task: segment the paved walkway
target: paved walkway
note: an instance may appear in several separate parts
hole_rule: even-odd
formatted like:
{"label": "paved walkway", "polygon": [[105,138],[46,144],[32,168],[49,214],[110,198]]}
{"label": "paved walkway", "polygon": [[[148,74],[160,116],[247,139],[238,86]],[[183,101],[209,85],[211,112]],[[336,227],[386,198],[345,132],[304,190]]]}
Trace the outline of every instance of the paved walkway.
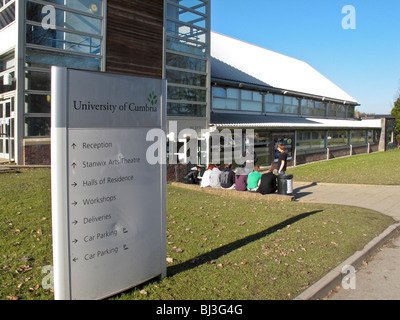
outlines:
{"label": "paved walkway", "polygon": [[[368,261],[367,265],[361,264],[355,275],[355,289],[336,288],[333,293],[325,298],[331,300],[400,300],[400,247],[399,224],[370,243],[363,252],[357,253],[346,262],[351,265],[351,261],[362,261],[378,248],[380,249],[372,255]],[[302,202],[324,203],[349,205],[372,209],[392,217],[400,223],[400,186],[380,186],[346,185],[315,183],[298,183],[294,182],[294,191],[296,200]],[[336,281],[342,277],[341,271],[335,270],[306,292],[299,299],[306,299],[318,291],[323,292],[323,286],[327,288],[336,282],[331,280],[336,277]],[[392,239],[386,242],[388,235]]]}

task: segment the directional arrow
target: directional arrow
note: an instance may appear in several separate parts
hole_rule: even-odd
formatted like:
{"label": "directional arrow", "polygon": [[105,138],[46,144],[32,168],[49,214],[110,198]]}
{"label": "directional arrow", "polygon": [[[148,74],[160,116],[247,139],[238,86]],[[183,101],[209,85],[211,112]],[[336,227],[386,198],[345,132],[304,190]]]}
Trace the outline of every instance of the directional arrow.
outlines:
{"label": "directional arrow", "polygon": [[79,259],[75,257],[73,260],[75,262],[77,262]]}
{"label": "directional arrow", "polygon": [[75,169],[77,165],[75,162],[73,164],[72,162],[72,167]]}
{"label": "directional arrow", "polygon": [[71,223],[75,225],[79,222],[76,220],[75,220]]}
{"label": "directional arrow", "polygon": [[78,204],[75,200],[72,204],[74,206],[76,206]]}
{"label": "directional arrow", "polygon": [[76,144],[74,142],[72,145],[73,150],[74,149],[76,148]]}
{"label": "directional arrow", "polygon": [[76,240],[75,238],[72,242],[75,244],[78,242],[77,238]]}
{"label": "directional arrow", "polygon": [[75,181],[72,185],[71,183],[71,186],[76,187],[77,185],[77,183]]}

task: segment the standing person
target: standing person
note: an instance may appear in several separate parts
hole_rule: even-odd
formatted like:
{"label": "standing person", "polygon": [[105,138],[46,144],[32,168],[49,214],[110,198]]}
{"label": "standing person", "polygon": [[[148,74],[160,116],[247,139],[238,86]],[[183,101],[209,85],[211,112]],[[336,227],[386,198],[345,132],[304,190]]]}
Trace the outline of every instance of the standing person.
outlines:
{"label": "standing person", "polygon": [[219,188],[221,187],[220,180],[219,180],[221,172],[219,168],[220,168],[220,164],[216,164],[214,168],[211,170],[210,179],[210,186],[213,188]]}
{"label": "standing person", "polygon": [[258,165],[255,165],[254,168],[253,172],[252,172],[248,175],[247,182],[247,190],[249,191],[253,191],[253,192],[257,191],[261,182],[261,179],[262,175],[259,171],[260,169]]}
{"label": "standing person", "polygon": [[285,174],[287,166],[287,154],[285,151],[285,147],[283,144],[279,144],[277,149],[280,153],[278,160],[277,173],[278,175],[283,174]]}
{"label": "standing person", "polygon": [[210,185],[210,178],[211,172],[214,167],[214,165],[213,164],[209,164],[207,168],[203,175],[200,187],[202,188],[211,186]]}
{"label": "standing person", "polygon": [[182,183],[187,184],[199,184],[199,182],[198,175],[201,169],[199,166],[194,166],[196,167],[192,167],[191,169],[182,180]]}
{"label": "standing person", "polygon": [[224,169],[221,173],[220,176],[220,180],[221,188],[226,189],[233,189],[235,186],[235,174],[232,169],[234,165],[230,164],[226,164]]}
{"label": "standing person", "polygon": [[277,189],[277,184],[276,180],[277,178],[275,174],[274,175],[273,170],[272,168],[268,170],[267,174],[262,175],[260,185],[257,191],[262,194],[268,194],[275,193]]}

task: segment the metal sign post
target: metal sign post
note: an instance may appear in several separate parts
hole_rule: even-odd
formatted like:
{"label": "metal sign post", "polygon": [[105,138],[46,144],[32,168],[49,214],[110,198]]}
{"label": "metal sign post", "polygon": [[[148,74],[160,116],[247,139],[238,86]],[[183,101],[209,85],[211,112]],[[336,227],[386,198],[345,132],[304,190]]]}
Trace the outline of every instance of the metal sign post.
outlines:
{"label": "metal sign post", "polygon": [[165,190],[166,186],[165,165],[161,164],[151,165],[146,159],[146,151],[149,146],[146,137],[149,130],[156,128],[165,130],[165,112],[166,82],[162,80],[52,67],[52,187],[53,243],[55,299],[101,299],[123,291],[153,278],[166,276],[166,230],[165,213],[166,201]]}

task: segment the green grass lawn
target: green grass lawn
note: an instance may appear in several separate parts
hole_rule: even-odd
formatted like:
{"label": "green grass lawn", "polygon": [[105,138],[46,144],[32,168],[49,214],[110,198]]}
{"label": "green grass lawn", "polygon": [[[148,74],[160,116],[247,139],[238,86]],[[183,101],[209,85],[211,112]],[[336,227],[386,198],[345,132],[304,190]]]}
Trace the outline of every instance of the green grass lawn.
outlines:
{"label": "green grass lawn", "polygon": [[[168,186],[167,191],[167,237],[168,277],[161,281],[152,281],[112,299],[250,299],[292,299],[375,237],[394,222],[391,218],[369,210],[354,207],[350,207],[250,199],[231,198]],[[48,274],[42,272],[44,266],[52,265],[50,169],[24,169],[17,173],[0,174],[0,299],[53,299],[53,291],[43,288],[42,281]]]}
{"label": "green grass lawn", "polygon": [[375,153],[342,158],[310,164],[292,168],[287,171],[288,174],[294,174],[294,181],[337,183],[360,184],[389,185],[400,185],[400,150],[395,150],[391,151]]}

